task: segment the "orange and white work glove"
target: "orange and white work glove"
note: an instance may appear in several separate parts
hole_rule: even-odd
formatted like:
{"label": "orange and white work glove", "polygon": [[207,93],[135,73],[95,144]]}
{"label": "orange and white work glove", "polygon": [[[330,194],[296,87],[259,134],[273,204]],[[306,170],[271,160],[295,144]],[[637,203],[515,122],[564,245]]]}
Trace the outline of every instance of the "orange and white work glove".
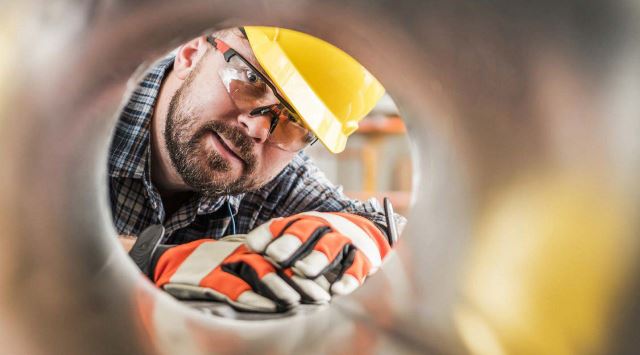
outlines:
{"label": "orange and white work glove", "polygon": [[290,279],[302,297],[304,303],[324,303],[329,301],[334,294],[341,295],[349,294],[362,284],[368,276],[374,273],[381,265],[382,261],[391,248],[386,235],[370,221],[354,214],[342,213],[307,212],[284,218],[276,218],[246,234],[246,241],[250,250],[263,254],[281,269],[291,268],[294,273]]}
{"label": "orange and white work glove", "polygon": [[287,277],[261,255],[249,251],[243,242],[244,238],[234,236],[218,240],[204,239],[168,248],[164,250],[157,250],[153,258],[155,262],[151,266],[152,279],[155,284],[177,298],[193,300],[194,299],[223,301],[240,310],[260,312],[278,312],[287,310],[300,302],[300,296],[283,278]]}

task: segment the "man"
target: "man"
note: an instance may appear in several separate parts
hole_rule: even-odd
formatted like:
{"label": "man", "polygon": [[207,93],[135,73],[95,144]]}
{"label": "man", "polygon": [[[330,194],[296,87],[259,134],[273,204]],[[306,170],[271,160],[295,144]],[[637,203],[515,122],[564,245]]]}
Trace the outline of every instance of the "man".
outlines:
{"label": "man", "polygon": [[[348,136],[383,93],[382,86],[358,63],[336,48],[316,38],[290,30],[248,26],[196,38],[179,47],[175,53],[159,62],[145,77],[130,98],[120,117],[111,147],[109,163],[111,203],[115,225],[125,248],[130,249],[138,235],[151,225],[162,224],[165,230],[162,243],[179,246],[159,248],[152,257],[149,275],[157,285],[178,297],[223,300],[239,309],[270,312],[287,309],[301,302],[326,303],[333,294],[347,294],[360,285],[379,265],[391,246],[384,213],[376,201],[362,202],[349,199],[333,186],[301,151],[318,140],[334,153],[343,150]],[[404,224],[403,218],[396,215],[397,223]],[[244,237],[228,237],[246,233]]]}

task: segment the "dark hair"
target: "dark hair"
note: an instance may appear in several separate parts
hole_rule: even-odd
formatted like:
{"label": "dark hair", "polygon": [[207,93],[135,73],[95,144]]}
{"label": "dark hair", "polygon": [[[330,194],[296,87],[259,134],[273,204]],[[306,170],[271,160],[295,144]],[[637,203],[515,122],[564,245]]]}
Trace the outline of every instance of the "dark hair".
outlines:
{"label": "dark hair", "polygon": [[[222,37],[227,35],[231,35],[231,34],[239,36],[245,39],[248,39],[244,27],[230,27],[232,28],[227,28],[218,30],[213,32],[216,37]],[[239,31],[240,33],[237,32]]]}
{"label": "dark hair", "polygon": [[245,39],[248,39],[246,32],[244,27],[238,27],[238,28],[242,34]]}

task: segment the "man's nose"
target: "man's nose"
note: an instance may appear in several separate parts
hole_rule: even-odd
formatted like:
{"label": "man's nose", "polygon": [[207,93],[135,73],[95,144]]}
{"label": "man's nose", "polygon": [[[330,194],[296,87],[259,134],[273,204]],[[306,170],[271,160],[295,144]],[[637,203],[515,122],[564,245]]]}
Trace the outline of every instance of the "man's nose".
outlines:
{"label": "man's nose", "polygon": [[257,143],[264,143],[267,139],[269,135],[269,131],[272,121],[272,117],[270,113],[253,115],[253,116],[248,113],[244,113],[240,115],[239,114],[238,119],[239,123],[243,126],[249,136]]}

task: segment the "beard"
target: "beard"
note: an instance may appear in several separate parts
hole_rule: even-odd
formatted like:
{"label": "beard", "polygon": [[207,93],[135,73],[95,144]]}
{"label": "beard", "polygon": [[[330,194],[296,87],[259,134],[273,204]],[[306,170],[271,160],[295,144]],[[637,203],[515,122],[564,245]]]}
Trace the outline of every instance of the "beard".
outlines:
{"label": "beard", "polygon": [[[231,195],[257,190],[261,185],[255,175],[257,164],[257,160],[253,152],[255,142],[239,128],[220,121],[213,120],[196,127],[196,123],[200,121],[197,114],[187,109],[185,103],[185,98],[192,87],[193,78],[198,72],[197,67],[185,80],[183,84],[176,92],[172,98],[169,105],[164,134],[166,145],[172,164],[185,183],[189,185],[194,191],[210,197],[217,197],[225,195]],[[232,175],[233,171],[231,164],[216,151],[208,148],[205,143],[210,133],[224,138],[236,147],[235,151],[243,162],[243,168],[239,177],[234,179]]]}

